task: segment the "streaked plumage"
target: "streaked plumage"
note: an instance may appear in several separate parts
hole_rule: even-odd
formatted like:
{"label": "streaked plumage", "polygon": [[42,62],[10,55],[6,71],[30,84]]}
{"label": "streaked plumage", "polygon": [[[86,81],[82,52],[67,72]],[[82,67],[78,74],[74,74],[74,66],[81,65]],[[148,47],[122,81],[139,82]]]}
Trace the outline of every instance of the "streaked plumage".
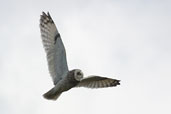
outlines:
{"label": "streaked plumage", "polygon": [[69,71],[68,68],[65,49],[60,35],[56,27],[54,22],[51,17],[49,13],[47,13],[47,14],[43,12],[40,19],[40,29],[42,41],[46,52],[48,64],[48,68],[54,84],[55,85],[54,88],[53,88],[43,95],[46,99],[56,100],[61,94],[61,93],[70,89],[74,87],[80,87],[95,88],[99,88],[110,87],[120,85],[120,80],[113,79],[105,77],[97,76],[90,76],[86,78],[83,78],[83,74],[81,70],[77,69],[76,69]]}

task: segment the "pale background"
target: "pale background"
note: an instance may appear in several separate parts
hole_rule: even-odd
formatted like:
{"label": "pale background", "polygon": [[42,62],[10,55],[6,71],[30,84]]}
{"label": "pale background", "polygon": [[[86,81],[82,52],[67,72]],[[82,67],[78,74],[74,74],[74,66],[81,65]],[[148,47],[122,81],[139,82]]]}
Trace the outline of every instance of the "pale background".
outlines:
{"label": "pale background", "polygon": [[[0,113],[3,114],[94,114],[171,114],[171,27],[171,0],[82,0],[27,0],[1,0],[0,3],[0,75]],[[43,99],[42,94],[54,86],[48,72],[46,57],[40,37],[39,24],[40,15],[42,11],[49,11],[59,30],[66,48],[68,63],[70,69],[78,68],[82,70],[86,76],[92,74],[96,74],[113,78],[121,79],[121,85],[115,88],[111,88],[94,90],[82,88],[71,89],[69,92],[63,93],[56,102]]]}

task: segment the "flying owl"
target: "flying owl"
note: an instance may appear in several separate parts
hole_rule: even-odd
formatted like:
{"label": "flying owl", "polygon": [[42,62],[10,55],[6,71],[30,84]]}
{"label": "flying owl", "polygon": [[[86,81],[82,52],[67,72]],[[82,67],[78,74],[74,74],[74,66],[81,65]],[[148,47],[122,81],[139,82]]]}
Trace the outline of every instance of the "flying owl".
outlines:
{"label": "flying owl", "polygon": [[67,63],[66,56],[65,48],[62,41],[61,37],[55,25],[55,24],[50,15],[49,12],[47,14],[43,12],[42,11],[42,15],[40,17],[40,28],[41,36],[44,48],[46,53],[48,64],[48,68],[54,84],[54,87],[42,96],[45,96],[43,97],[49,100],[56,100],[62,93],[63,92],[67,91],[74,87],[79,87],[94,88],[98,88],[113,87],[119,85],[120,85],[120,80],[108,78],[107,77],[95,76],[89,76],[85,78],[83,78],[83,73],[80,69],[76,69],[69,71]]}

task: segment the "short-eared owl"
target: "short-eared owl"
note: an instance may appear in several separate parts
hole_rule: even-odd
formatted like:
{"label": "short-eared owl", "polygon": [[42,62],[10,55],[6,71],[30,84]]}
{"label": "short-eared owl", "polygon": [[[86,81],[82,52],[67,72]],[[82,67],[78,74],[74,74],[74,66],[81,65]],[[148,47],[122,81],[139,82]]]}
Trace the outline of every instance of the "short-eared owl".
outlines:
{"label": "short-eared owl", "polygon": [[50,74],[53,80],[54,86],[53,88],[43,95],[46,99],[55,100],[60,96],[62,92],[66,91],[74,87],[78,87],[97,88],[102,88],[115,86],[120,85],[120,80],[108,78],[107,77],[95,76],[90,76],[86,78],[83,78],[83,73],[81,70],[77,69],[76,69],[69,71],[68,68],[67,64],[66,55],[65,49],[60,35],[56,27],[54,22],[51,17],[49,13],[47,13],[47,14],[43,12],[40,19],[40,29],[42,41],[47,55],[48,67]]}

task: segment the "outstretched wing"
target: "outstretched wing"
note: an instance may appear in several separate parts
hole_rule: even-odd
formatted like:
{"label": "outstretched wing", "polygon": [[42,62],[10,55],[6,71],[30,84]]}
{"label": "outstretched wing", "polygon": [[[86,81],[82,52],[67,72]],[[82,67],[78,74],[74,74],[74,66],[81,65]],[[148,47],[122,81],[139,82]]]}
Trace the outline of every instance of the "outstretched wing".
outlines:
{"label": "outstretched wing", "polygon": [[62,79],[62,78],[66,72],[68,72],[67,60],[66,59],[66,54],[64,46],[59,33],[56,27],[54,22],[51,17],[49,13],[46,14],[43,12],[40,19],[40,28],[41,36],[43,44],[44,47],[47,55],[48,66],[50,74],[53,80],[54,84],[57,84],[60,79]]}
{"label": "outstretched wing", "polygon": [[115,86],[120,85],[120,80],[113,79],[105,77],[95,76],[91,76],[86,78],[85,78],[82,80],[80,82],[77,86],[77,87],[81,87],[94,88],[102,88]]}

